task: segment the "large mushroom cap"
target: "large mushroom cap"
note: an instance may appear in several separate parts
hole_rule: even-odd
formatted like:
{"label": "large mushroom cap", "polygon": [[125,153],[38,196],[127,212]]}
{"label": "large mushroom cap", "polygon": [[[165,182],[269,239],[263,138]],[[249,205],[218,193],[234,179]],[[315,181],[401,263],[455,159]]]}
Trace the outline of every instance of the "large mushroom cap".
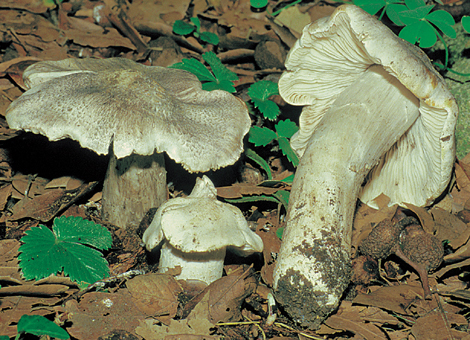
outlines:
{"label": "large mushroom cap", "polygon": [[144,235],[143,240],[148,250],[153,249],[165,239],[171,246],[185,253],[207,253],[228,247],[240,254],[245,255],[263,251],[263,242],[259,236],[250,230],[244,217],[239,209],[229,204],[220,202],[216,198],[216,191],[214,185],[206,176],[197,179],[195,187],[188,197],[171,199],[163,204],[157,211],[154,219]]}
{"label": "large mushroom cap", "polygon": [[360,199],[373,207],[377,207],[374,199],[383,193],[391,198],[390,205],[406,203],[410,203],[420,206],[431,204],[444,190],[450,179],[452,167],[455,159],[454,130],[458,114],[458,107],[441,76],[435,71],[426,55],[418,48],[399,38],[384,25],[361,9],[353,5],[344,5],[337,8],[330,17],[321,19],[306,26],[301,37],[289,53],[286,64],[286,69],[279,82],[280,95],[289,103],[295,105],[306,105],[300,118],[300,130],[291,140],[292,146],[300,156],[304,153],[307,143],[322,118],[342,92],[359,78],[361,74],[374,65],[380,65],[389,73],[399,80],[419,101],[420,116],[413,125],[384,156],[371,172],[367,183],[363,188]]}
{"label": "large mushroom cap", "polygon": [[100,154],[107,154],[111,143],[116,157],[121,158],[134,154],[150,155],[156,152],[167,152],[170,157],[190,171],[206,171],[233,164],[238,158],[243,149],[242,141],[251,124],[246,106],[241,100],[224,91],[203,91],[197,77],[186,71],[153,66],[145,66],[126,59],[112,58],[108,59],[74,59],[40,62],[28,67],[24,74],[25,83],[30,89],[8,107],[6,118],[11,128],[24,130],[45,135],[51,140],[70,138],[76,140],[84,147],[89,148]]}

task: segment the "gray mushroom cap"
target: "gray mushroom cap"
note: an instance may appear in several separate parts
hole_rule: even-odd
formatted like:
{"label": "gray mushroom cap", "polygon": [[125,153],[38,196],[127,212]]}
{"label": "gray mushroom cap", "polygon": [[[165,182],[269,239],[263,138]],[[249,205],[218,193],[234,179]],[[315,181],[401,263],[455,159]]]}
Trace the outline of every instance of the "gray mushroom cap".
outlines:
{"label": "gray mushroom cap", "polygon": [[311,136],[324,115],[345,89],[355,82],[361,74],[374,65],[380,65],[390,74],[399,80],[419,101],[419,116],[413,125],[382,158],[369,175],[359,199],[373,207],[377,207],[374,199],[383,193],[391,198],[390,205],[397,204],[410,203],[420,206],[429,205],[441,194],[449,182],[455,157],[454,131],[458,113],[458,107],[443,79],[434,69],[426,55],[418,48],[397,37],[384,25],[361,9],[353,5],[342,5],[329,17],[321,19],[304,27],[302,36],[291,50],[287,58],[286,69],[279,82],[280,95],[289,103],[295,105],[305,105],[300,120],[300,131],[291,139],[292,146],[301,157]]}
{"label": "gray mushroom cap", "polygon": [[145,66],[127,59],[112,58],[108,59],[73,59],[39,62],[27,68],[24,73],[25,84],[30,88],[25,93],[11,104],[6,113],[7,122],[11,128],[29,131],[47,136],[52,141],[68,138],[78,141],[82,147],[90,148],[99,154],[107,154],[112,142],[114,153],[118,159],[132,154],[151,155],[155,152],[165,152],[189,171],[197,172],[220,168],[235,163],[243,149],[243,137],[248,131],[251,123],[246,106],[240,99],[224,91],[203,91],[197,77],[186,71],[155,66]]}

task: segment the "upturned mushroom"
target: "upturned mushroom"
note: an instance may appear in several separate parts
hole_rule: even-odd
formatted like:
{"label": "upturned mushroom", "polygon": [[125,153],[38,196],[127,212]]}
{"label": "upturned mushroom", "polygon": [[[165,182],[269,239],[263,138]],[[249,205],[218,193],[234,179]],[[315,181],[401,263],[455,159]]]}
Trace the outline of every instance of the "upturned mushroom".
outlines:
{"label": "upturned mushroom", "polygon": [[414,269],[418,274],[422,283],[425,299],[431,295],[428,277],[428,272],[437,269],[443,260],[444,250],[442,244],[437,237],[424,231],[415,218],[411,217],[406,217],[395,223],[389,220],[385,220],[376,225],[365,239],[359,244],[359,250],[364,254],[377,259],[384,259],[393,253]]}
{"label": "upturned mushroom", "polygon": [[155,66],[147,66],[122,58],[104,59],[73,59],[39,62],[27,68],[23,76],[28,90],[11,104],[6,113],[6,120],[12,129],[21,129],[46,136],[52,141],[68,138],[78,141],[82,147],[88,148],[99,154],[110,154],[109,166],[103,187],[102,212],[103,218],[121,227],[137,226],[149,208],[157,207],[167,199],[167,189],[164,152],[190,172],[201,172],[213,170],[233,164],[238,158],[243,149],[243,138],[248,131],[251,123],[246,106],[240,99],[224,91],[203,91],[197,77],[186,71]]}
{"label": "upturned mushroom", "polygon": [[280,94],[287,103],[304,106],[300,119],[300,130],[292,139],[292,146],[301,158],[292,187],[284,235],[274,274],[275,297],[293,319],[302,325],[311,328],[317,328],[338,306],[342,295],[350,280],[352,224],[357,198],[373,207],[378,207],[373,200],[382,193],[390,197],[390,205],[409,203],[419,206],[429,205],[443,192],[450,180],[455,155],[454,130],[458,113],[457,105],[441,76],[435,71],[426,55],[418,48],[397,37],[385,25],[354,5],[342,5],[330,17],[321,19],[306,26],[301,37],[288,54],[285,71],[279,81]]}
{"label": "upturned mushroom", "polygon": [[213,184],[207,176],[197,179],[195,186],[188,197],[170,199],[159,207],[152,222],[143,235],[143,242],[149,251],[162,244],[159,266],[159,272],[163,273],[173,267],[181,266],[181,273],[175,277],[181,279],[193,279],[202,281],[209,284],[222,276],[224,260],[227,248],[236,253],[245,256],[263,250],[263,243],[260,237],[250,229],[241,211],[234,206],[216,200],[217,193]]}

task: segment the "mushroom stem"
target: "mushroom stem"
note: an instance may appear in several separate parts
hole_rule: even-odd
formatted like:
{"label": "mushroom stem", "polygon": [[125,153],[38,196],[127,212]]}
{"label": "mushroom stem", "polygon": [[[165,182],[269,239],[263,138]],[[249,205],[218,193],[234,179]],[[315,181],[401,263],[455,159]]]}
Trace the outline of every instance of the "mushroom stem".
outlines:
{"label": "mushroom stem", "polygon": [[344,90],[318,125],[310,140],[298,167],[292,188],[284,235],[274,274],[275,297],[296,322],[310,328],[317,328],[321,323],[338,305],[340,299],[350,280],[351,259],[350,261],[352,223],[357,199],[364,179],[381,158],[411,126],[418,117],[418,100],[395,78],[389,74],[380,66],[375,65],[366,70],[358,80]]}
{"label": "mushroom stem", "polygon": [[397,245],[394,250],[395,255],[396,255],[402,260],[414,269],[415,269],[418,274],[419,278],[420,277],[424,293],[424,299],[427,299],[431,297],[431,292],[429,284],[428,272],[424,266],[420,264],[414,262],[405,255],[402,250],[401,250],[399,245]]}
{"label": "mushroom stem", "polygon": [[167,200],[167,191],[166,174],[164,157],[162,153],[155,153],[149,156],[135,155],[135,154],[119,159],[110,150],[110,158],[107,172],[103,186],[102,211],[102,217],[111,223],[123,228],[137,228],[140,222],[150,208],[159,207],[163,202]]}
{"label": "mushroom stem", "polygon": [[162,245],[158,272],[165,273],[170,269],[179,266],[181,267],[181,273],[175,277],[178,279],[194,279],[202,281],[209,284],[221,277],[223,273],[224,260],[226,252],[226,247],[209,252],[201,253],[185,253],[173,247],[167,242]]}

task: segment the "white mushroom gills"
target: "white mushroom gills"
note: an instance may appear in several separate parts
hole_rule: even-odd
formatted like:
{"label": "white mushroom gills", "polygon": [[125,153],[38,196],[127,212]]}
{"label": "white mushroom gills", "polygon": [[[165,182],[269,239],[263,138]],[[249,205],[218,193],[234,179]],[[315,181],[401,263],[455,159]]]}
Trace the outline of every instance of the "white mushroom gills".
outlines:
{"label": "white mushroom gills", "polygon": [[373,65],[365,72],[340,95],[322,119],[309,141],[296,173],[291,193],[286,225],[274,277],[275,297],[295,320],[305,326],[317,328],[327,315],[337,307],[341,297],[350,280],[350,260],[352,223],[357,199],[363,182],[371,169],[378,163],[380,159],[407,131],[419,116],[419,100],[394,77],[388,73],[381,66]]}

